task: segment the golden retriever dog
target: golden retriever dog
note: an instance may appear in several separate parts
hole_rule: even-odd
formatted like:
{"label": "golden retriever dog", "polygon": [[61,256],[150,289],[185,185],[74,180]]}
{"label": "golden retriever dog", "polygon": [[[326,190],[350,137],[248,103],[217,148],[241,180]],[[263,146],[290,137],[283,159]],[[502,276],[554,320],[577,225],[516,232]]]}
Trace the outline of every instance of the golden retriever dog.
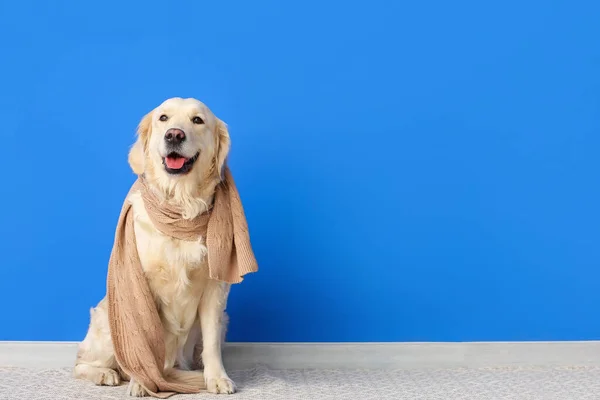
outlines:
{"label": "golden retriever dog", "polygon": [[[162,234],[153,225],[146,212],[141,195],[133,191],[126,200],[131,203],[139,257],[151,290],[156,300],[164,330],[166,352],[165,374],[176,374],[189,382],[206,388],[208,392],[229,394],[235,392],[235,385],[228,376],[222,362],[221,346],[224,339],[227,322],[226,307],[230,285],[208,278],[207,251],[203,239],[197,242],[182,241]],[[183,208],[183,217],[191,219],[209,209],[230,148],[230,139],[226,125],[211,113],[208,107],[196,99],[170,98],[143,118],[139,124],[137,140],[130,150],[128,161],[135,174],[144,173],[150,186],[168,201]],[[88,332],[79,346],[74,373],[75,377],[89,380],[98,385],[118,385],[129,378],[119,367],[114,355],[108,320],[106,296],[90,313],[91,319]],[[140,397],[149,395],[141,385],[131,379],[127,390],[130,395]],[[201,363],[204,368],[203,372],[190,370]]]}

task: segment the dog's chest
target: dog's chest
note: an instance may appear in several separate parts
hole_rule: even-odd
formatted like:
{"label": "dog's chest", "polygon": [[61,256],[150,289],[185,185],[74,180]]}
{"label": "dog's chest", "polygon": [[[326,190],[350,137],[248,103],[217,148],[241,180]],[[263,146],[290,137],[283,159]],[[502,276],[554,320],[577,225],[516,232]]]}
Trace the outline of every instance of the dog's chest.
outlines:
{"label": "dog's chest", "polygon": [[207,250],[203,239],[196,241],[185,241],[166,236],[159,232],[153,225],[145,209],[142,198],[139,194],[132,194],[128,200],[131,201],[134,218],[134,226],[138,252],[142,266],[150,284],[151,289],[155,297],[166,304],[175,302],[183,306],[186,303],[193,303],[199,300],[208,277]]}

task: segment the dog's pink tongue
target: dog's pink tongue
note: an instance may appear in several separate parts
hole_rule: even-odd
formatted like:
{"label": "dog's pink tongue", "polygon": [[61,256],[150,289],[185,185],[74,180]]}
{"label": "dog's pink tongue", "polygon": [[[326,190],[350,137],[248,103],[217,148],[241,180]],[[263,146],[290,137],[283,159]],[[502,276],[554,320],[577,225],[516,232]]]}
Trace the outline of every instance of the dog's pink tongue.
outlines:
{"label": "dog's pink tongue", "polygon": [[165,161],[168,168],[173,169],[181,169],[185,163],[186,159],[182,157],[174,158],[171,157],[167,157]]}

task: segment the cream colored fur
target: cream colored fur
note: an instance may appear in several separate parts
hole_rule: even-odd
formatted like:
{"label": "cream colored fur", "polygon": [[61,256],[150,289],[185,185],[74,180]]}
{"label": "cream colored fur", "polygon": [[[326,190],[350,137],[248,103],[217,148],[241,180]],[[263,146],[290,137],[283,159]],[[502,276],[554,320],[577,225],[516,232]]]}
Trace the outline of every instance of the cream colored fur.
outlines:
{"label": "cream colored fur", "polygon": [[[204,384],[210,393],[235,393],[235,385],[228,376],[222,363],[221,346],[224,339],[227,322],[225,311],[230,285],[209,279],[204,238],[196,242],[187,242],[165,236],[154,227],[147,214],[140,195],[134,192],[125,200],[131,202],[134,215],[134,226],[140,260],[155,298],[163,324],[166,350],[165,373],[183,376],[191,383]],[[130,150],[129,163],[135,174],[144,173],[152,189],[169,201],[184,208],[184,217],[191,219],[205,211],[210,204],[229,150],[230,141],[226,126],[202,103],[194,99],[173,98],[166,101],[142,119],[138,129],[138,139]],[[115,359],[109,329],[106,297],[91,312],[90,326],[86,336],[79,347],[74,373],[76,377],[89,380],[98,385],[118,385],[129,378],[119,369]],[[172,175],[166,172],[162,160],[167,154],[164,145],[164,133],[172,127],[185,131],[186,139],[181,154],[190,159],[199,150],[200,154],[191,171],[185,175]],[[133,396],[146,396],[146,392],[137,382],[131,381],[127,391]],[[201,364],[205,367],[202,375],[200,371],[185,372]],[[200,116],[205,124],[192,123],[193,116]],[[168,121],[160,121],[161,114],[168,116]]]}

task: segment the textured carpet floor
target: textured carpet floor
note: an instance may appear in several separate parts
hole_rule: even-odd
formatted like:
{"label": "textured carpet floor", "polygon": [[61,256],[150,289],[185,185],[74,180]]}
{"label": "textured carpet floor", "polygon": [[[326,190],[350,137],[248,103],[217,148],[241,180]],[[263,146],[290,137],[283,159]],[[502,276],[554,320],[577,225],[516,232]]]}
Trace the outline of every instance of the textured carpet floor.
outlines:
{"label": "textured carpet floor", "polygon": [[[260,366],[250,370],[230,371],[230,376],[238,384],[239,392],[231,396],[206,394],[172,396],[173,400],[221,399],[228,398],[235,400],[326,400],[333,399],[356,400],[406,399],[415,400],[496,400],[508,399],[547,400],[577,400],[600,399],[600,367],[534,367],[420,370],[273,370]],[[0,368],[0,400],[84,400],[127,399],[125,387],[97,387],[90,383],[74,379],[69,369],[40,370],[13,368]]]}

